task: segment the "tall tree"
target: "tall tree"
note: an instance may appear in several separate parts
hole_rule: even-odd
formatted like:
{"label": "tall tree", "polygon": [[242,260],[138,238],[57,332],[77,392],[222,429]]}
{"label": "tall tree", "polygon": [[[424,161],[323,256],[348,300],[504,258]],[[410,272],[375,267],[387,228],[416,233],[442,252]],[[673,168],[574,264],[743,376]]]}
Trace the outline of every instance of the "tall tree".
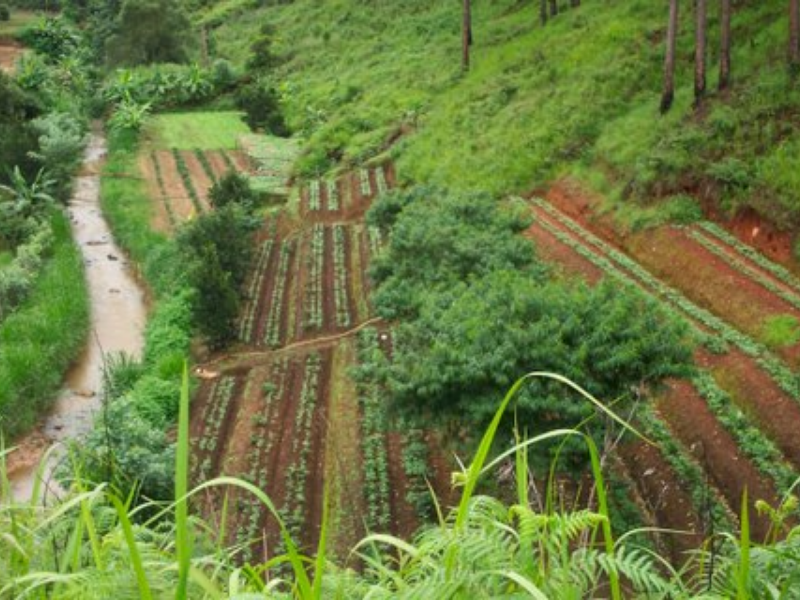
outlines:
{"label": "tall tree", "polygon": [[707,0],[696,0],[696,20],[695,43],[695,106],[699,105],[706,92],[706,76],[707,32]]}
{"label": "tall tree", "polygon": [[470,50],[472,43],[472,27],[471,4],[471,0],[463,0],[463,20],[462,43],[462,67],[464,71],[468,71],[470,67]]}
{"label": "tall tree", "polygon": [[548,0],[540,0],[539,4],[540,12],[540,19],[542,26],[546,25],[548,20],[548,10],[547,6]]}
{"label": "tall tree", "polygon": [[679,11],[678,0],[670,0],[670,6],[666,45],[664,85],[660,108],[662,114],[668,112],[672,105],[674,99],[675,79],[675,62]]}
{"label": "tall tree", "polygon": [[792,75],[795,76],[800,72],[800,0],[790,0],[789,7],[789,21],[790,25],[789,40],[789,64]]}
{"label": "tall tree", "polygon": [[730,85],[731,69],[731,0],[721,0],[721,39],[720,62],[719,90],[724,90]]}
{"label": "tall tree", "polygon": [[559,9],[558,8],[558,1],[556,0],[549,0],[550,10],[550,15],[551,17],[555,17],[558,13]]}

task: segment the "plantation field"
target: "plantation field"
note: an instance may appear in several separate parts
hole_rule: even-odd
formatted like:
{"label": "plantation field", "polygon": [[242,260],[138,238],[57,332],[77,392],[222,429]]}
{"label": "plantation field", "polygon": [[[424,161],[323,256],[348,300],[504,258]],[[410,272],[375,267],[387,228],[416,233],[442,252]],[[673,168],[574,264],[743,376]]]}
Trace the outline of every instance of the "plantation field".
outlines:
{"label": "plantation field", "polygon": [[[700,343],[695,355],[697,374],[690,380],[670,381],[665,390],[656,395],[653,411],[645,411],[641,423],[647,435],[661,445],[658,450],[638,441],[621,448],[622,471],[635,482],[639,503],[659,526],[697,532],[694,541],[707,537],[713,526],[736,523],[745,489],[752,500],[763,499],[775,506],[800,472],[800,445],[795,434],[800,426],[800,383],[794,372],[797,364],[797,340],[789,335],[779,343],[765,339],[765,326],[777,316],[796,319],[799,281],[791,272],[709,221],[688,227],[665,226],[645,233],[621,235],[609,220],[597,216],[596,205],[576,188],[562,184],[555,187],[544,200],[531,200],[536,222],[528,232],[548,259],[560,265],[567,276],[576,274],[593,283],[608,276],[624,285],[636,286],[688,321]],[[752,519],[751,527],[756,538],[765,536],[771,524],[763,515]],[[672,540],[675,552],[688,548],[693,540]]]}
{"label": "plantation field", "polygon": [[[316,543],[322,518],[323,491],[327,488],[331,499],[332,546],[343,552],[368,529],[410,534],[431,512],[426,476],[446,499],[450,469],[434,438],[426,432],[402,427],[387,420],[380,390],[354,380],[351,372],[362,352],[391,352],[391,332],[374,320],[368,298],[367,270],[371,256],[381,248],[381,238],[364,223],[364,215],[374,197],[394,183],[393,167],[386,165],[346,174],[334,181],[315,181],[302,189],[299,215],[287,210],[278,218],[267,220],[260,234],[240,321],[241,349],[203,367],[214,378],[204,381],[194,402],[192,429],[194,452],[193,477],[197,483],[220,474],[240,476],[269,491],[296,537],[309,545]],[[236,496],[231,532],[258,557],[280,542],[273,523],[251,500]]]}

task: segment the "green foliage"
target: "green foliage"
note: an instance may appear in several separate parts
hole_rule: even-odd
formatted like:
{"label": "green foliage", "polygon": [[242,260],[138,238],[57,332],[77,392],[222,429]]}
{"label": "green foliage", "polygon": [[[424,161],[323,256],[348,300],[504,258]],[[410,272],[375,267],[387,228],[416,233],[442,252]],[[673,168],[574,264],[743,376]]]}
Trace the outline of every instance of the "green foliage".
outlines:
{"label": "green foliage", "polygon": [[74,57],[80,51],[82,44],[82,36],[75,26],[63,17],[45,17],[35,25],[24,30],[21,35],[21,40],[25,45],[53,62],[57,62]]}
{"label": "green foliage", "polygon": [[368,215],[368,223],[381,227],[392,226],[391,244],[375,258],[370,273],[378,288],[374,295],[375,306],[381,316],[391,319],[414,314],[422,298],[431,290],[446,290],[458,283],[502,269],[521,269],[530,271],[535,276],[542,276],[543,268],[535,263],[535,255],[530,243],[517,234],[527,227],[530,218],[523,205],[516,203],[500,206],[491,196],[482,193],[460,194],[433,188],[420,187],[405,191],[396,191],[380,196]]}
{"label": "green foliage", "polygon": [[181,3],[165,0],[125,0],[122,4],[116,23],[116,33],[107,40],[106,47],[107,60],[113,66],[131,66],[155,63],[181,63],[188,59],[194,29]]}
{"label": "green foliage", "polygon": [[196,292],[193,299],[194,322],[213,347],[220,348],[237,337],[236,324],[240,306],[238,297],[247,275],[252,255],[251,239],[253,230],[252,221],[248,215],[240,206],[229,205],[213,212],[203,214],[179,232],[178,242],[183,254],[189,283]]}
{"label": "green foliage", "polygon": [[283,117],[278,93],[273,83],[266,79],[258,79],[253,82],[242,86],[237,90],[235,98],[237,107],[245,114],[244,119],[248,126],[255,131],[261,131],[279,137],[288,137],[291,133]]}
{"label": "green foliage", "polygon": [[800,341],[800,322],[794,315],[777,315],[769,317],[765,320],[763,327],[763,338],[765,343],[771,348],[781,348],[794,345]]}
{"label": "green foliage", "polygon": [[38,150],[30,155],[38,162],[55,184],[53,195],[65,203],[72,188],[71,179],[79,166],[86,141],[86,133],[84,121],[69,113],[50,112],[45,116],[32,121],[31,126],[38,136]]}
{"label": "green foliage", "polygon": [[237,205],[243,207],[246,211],[251,212],[255,208],[258,198],[250,186],[249,179],[236,171],[230,170],[217,181],[212,187],[209,192],[209,200],[214,208],[219,209],[232,205]]}
{"label": "green foliage", "polygon": [[11,12],[9,6],[5,2],[0,5],[0,21],[7,22],[11,20]]}
{"label": "green foliage", "polygon": [[67,369],[85,341],[89,319],[88,299],[83,277],[83,265],[81,257],[71,240],[68,220],[63,214],[56,212],[51,217],[53,240],[52,258],[46,262],[31,289],[28,299],[0,324],[0,414],[2,418],[0,429],[5,439],[10,439],[31,427],[49,405]]}

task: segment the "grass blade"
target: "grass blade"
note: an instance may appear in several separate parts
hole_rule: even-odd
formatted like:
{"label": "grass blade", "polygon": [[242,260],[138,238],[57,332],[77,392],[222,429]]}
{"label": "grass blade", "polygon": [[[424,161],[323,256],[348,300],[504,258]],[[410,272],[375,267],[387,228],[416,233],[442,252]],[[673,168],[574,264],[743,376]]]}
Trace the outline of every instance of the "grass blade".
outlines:
{"label": "grass blade", "polygon": [[178,441],[176,459],[175,497],[177,502],[175,515],[176,521],[178,564],[178,570],[179,576],[176,591],[176,599],[180,600],[187,597],[187,592],[191,553],[191,540],[188,522],[188,485],[189,441],[189,397],[188,366],[184,363],[183,377],[181,389],[179,413]]}

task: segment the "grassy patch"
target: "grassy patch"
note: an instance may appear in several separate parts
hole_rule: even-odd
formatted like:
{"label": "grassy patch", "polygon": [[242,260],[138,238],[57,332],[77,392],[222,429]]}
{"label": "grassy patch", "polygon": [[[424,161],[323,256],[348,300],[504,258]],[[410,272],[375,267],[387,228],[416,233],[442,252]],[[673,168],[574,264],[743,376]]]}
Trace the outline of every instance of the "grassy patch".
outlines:
{"label": "grassy patch", "polygon": [[774,349],[788,347],[800,342],[800,321],[795,317],[791,315],[778,315],[767,318],[764,323],[761,338],[767,346]]}
{"label": "grassy patch", "polygon": [[53,255],[41,273],[29,299],[0,325],[0,431],[8,439],[30,428],[49,405],[60,385],[64,374],[83,345],[89,324],[89,305],[83,270],[82,257],[72,241],[67,217],[61,213],[55,213],[52,222],[55,239]]}
{"label": "grassy patch", "polygon": [[10,21],[4,22],[0,22],[0,41],[4,38],[14,38],[20,34],[22,30],[36,21],[40,15],[34,12],[12,8]]}
{"label": "grassy patch", "polygon": [[147,128],[147,134],[156,148],[165,149],[175,148],[183,150],[201,149],[205,150],[222,149],[235,149],[240,136],[250,133],[249,129],[240,117],[240,113],[229,111],[227,112],[196,112],[159,114],[151,119]]}

